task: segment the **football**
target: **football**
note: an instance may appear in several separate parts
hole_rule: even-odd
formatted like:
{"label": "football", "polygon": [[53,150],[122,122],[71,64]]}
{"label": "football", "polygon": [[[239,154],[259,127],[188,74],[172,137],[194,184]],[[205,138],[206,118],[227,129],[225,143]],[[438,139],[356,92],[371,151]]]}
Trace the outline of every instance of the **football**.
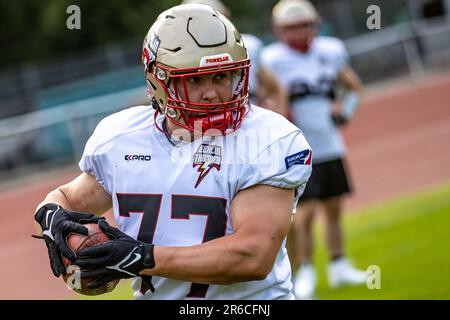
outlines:
{"label": "football", "polygon": [[[79,269],[77,266],[71,264],[69,260],[63,257],[63,261],[67,269],[67,274],[63,278],[64,281],[69,288],[80,294],[87,295],[98,295],[110,292],[115,288],[119,281],[120,280],[115,280],[95,289],[89,289],[88,285],[93,279],[88,278],[84,279],[80,279]],[[88,235],[83,235],[72,233],[67,236],[66,241],[69,247],[75,252],[77,252],[82,249],[111,241],[110,239],[100,228],[97,224],[92,223],[83,225],[88,229]]]}

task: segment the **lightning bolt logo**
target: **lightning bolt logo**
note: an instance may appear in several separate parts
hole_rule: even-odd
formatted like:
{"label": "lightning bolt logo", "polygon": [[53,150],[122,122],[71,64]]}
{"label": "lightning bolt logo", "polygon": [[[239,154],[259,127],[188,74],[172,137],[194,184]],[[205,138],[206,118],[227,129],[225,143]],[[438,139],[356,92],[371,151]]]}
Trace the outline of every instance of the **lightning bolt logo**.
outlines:
{"label": "lightning bolt logo", "polygon": [[219,172],[220,168],[222,159],[221,152],[221,146],[214,146],[203,144],[199,146],[198,151],[194,154],[194,158],[193,167],[198,166],[197,170],[200,174],[195,185],[196,189],[200,183],[211,170],[212,168],[216,168]]}

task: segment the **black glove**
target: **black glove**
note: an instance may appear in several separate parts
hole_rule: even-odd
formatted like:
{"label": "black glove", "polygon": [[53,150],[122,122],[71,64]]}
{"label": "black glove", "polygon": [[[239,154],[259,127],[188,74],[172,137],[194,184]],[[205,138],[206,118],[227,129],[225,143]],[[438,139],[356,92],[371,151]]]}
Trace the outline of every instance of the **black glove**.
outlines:
{"label": "black glove", "polygon": [[57,205],[52,203],[50,203],[41,207],[35,214],[35,220],[40,224],[43,234],[43,238],[48,249],[51,267],[53,274],[58,278],[61,274],[66,275],[66,268],[63,263],[61,254],[71,261],[76,260],[76,255],[68,246],[65,239],[68,234],[72,232],[84,235],[88,235],[88,229],[81,224],[96,223],[100,220],[104,220],[104,217],[98,217],[92,214],[68,211]]}
{"label": "black glove", "polygon": [[[87,285],[91,289],[95,289],[115,279],[124,279],[139,276],[139,272],[144,269],[151,269],[155,265],[153,253],[154,245],[145,243],[134,239],[118,229],[111,226],[105,221],[100,221],[99,226],[112,240],[104,244],[94,246],[83,249],[78,252],[78,258],[73,263],[81,268],[81,278],[96,278]],[[144,284],[154,292],[154,288],[151,283],[151,276],[141,276]]]}
{"label": "black glove", "polygon": [[333,114],[332,116],[332,120],[334,124],[336,127],[340,127],[346,125],[348,123],[348,119],[340,114]]}

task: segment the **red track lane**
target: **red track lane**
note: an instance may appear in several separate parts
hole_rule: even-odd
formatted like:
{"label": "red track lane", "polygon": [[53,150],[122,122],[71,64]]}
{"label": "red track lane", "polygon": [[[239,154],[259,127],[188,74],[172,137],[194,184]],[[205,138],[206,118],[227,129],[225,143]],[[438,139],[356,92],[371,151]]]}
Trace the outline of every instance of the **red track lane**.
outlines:
{"label": "red track lane", "polygon": [[349,166],[355,189],[353,195],[348,199],[347,207],[352,209],[421,190],[432,186],[450,181],[450,74],[435,77],[425,83],[417,84],[411,83],[403,84],[401,88],[389,93],[392,89],[377,90],[371,94],[360,109],[354,123],[343,131],[347,141],[349,154],[348,158]]}

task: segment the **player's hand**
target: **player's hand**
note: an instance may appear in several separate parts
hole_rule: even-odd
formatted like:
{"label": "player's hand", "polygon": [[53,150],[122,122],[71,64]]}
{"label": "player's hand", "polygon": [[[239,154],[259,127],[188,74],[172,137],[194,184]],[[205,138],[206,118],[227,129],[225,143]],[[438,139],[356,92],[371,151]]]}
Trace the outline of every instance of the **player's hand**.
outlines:
{"label": "player's hand", "polygon": [[350,121],[340,113],[333,113],[332,116],[332,120],[335,126],[337,127],[341,127],[345,125]]}
{"label": "player's hand", "polygon": [[[89,289],[94,289],[115,279],[124,279],[139,276],[141,270],[153,268],[155,266],[153,252],[154,246],[134,239],[118,229],[111,226],[105,221],[100,221],[99,226],[112,240],[104,244],[89,247],[78,251],[78,257],[74,262],[81,270],[81,277],[92,278],[96,279],[88,284]],[[150,276],[142,276],[142,281],[154,292]]]}
{"label": "player's hand", "polygon": [[75,253],[69,248],[65,240],[66,236],[71,232],[86,235],[88,234],[88,229],[81,224],[92,223],[96,223],[100,220],[104,220],[104,217],[98,217],[92,214],[68,211],[58,205],[50,203],[41,207],[35,214],[35,219],[41,227],[43,234],[43,238],[47,247],[52,271],[55,276],[58,277],[66,274],[66,268],[63,263],[61,254],[73,262],[76,258]]}

